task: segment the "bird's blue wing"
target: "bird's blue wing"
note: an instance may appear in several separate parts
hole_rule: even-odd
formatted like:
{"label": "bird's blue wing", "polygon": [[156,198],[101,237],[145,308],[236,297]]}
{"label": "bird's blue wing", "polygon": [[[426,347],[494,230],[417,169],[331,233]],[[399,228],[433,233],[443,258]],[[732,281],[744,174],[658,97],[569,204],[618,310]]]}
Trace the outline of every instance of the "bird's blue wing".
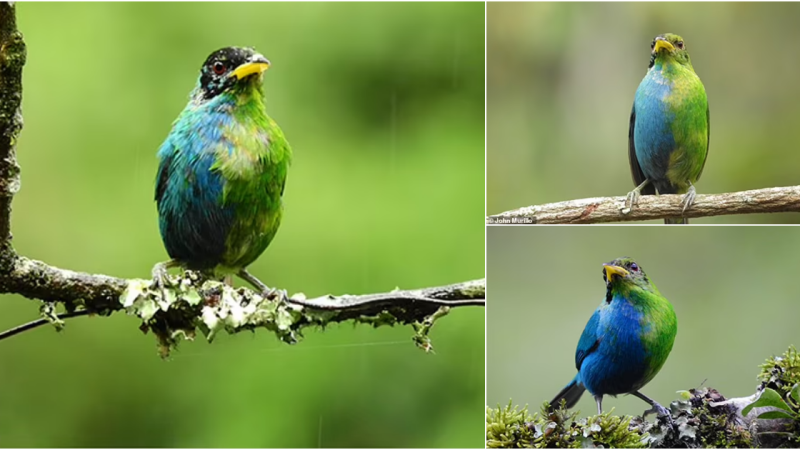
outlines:
{"label": "bird's blue wing", "polygon": [[582,364],[586,357],[597,349],[602,339],[602,335],[599,335],[598,329],[599,325],[599,310],[596,310],[585,327],[580,339],[576,350],[575,361],[577,370],[580,371]]}
{"label": "bird's blue wing", "polygon": [[212,169],[215,162],[213,153],[203,151],[204,146],[202,142],[181,135],[169,137],[158,152],[160,160],[156,184],[156,200],[158,204],[160,230],[169,256],[180,261],[189,269],[205,269],[212,268],[221,262],[222,256],[226,251],[226,242],[234,220],[234,209],[222,204],[223,181],[221,175]]}
{"label": "bird's blue wing", "polygon": [[162,201],[167,185],[170,174],[171,165],[176,152],[174,147],[168,138],[162,145],[158,152],[159,164],[156,180],[155,200],[158,204]]}
{"label": "bird's blue wing", "polygon": [[[635,186],[638,186],[645,181],[646,178],[642,170],[637,157],[634,138],[634,133],[636,120],[635,101],[630,115],[629,130],[629,149],[628,153],[629,159],[629,163],[632,177]],[[641,190],[641,194],[646,195],[655,195],[655,185],[651,183]]]}

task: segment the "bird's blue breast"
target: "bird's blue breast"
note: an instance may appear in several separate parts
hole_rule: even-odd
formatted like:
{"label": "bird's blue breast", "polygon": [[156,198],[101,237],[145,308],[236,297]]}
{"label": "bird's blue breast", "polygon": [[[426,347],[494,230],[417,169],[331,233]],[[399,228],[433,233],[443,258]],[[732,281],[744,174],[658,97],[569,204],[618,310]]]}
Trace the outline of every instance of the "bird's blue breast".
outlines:
{"label": "bird's blue breast", "polygon": [[636,156],[645,177],[655,182],[657,189],[661,180],[665,180],[670,160],[670,156],[675,147],[672,125],[676,115],[671,111],[668,99],[672,92],[673,83],[664,76],[658,66],[650,70],[638,87],[635,97],[634,107],[636,115],[635,119],[634,138]]}
{"label": "bird's blue breast", "polygon": [[180,116],[158,153],[160,161],[158,176],[156,197],[158,204],[160,230],[165,246],[170,257],[181,261],[190,269],[211,269],[218,264],[226,250],[226,241],[234,220],[234,207],[222,205],[224,181],[219,172],[212,169],[216,161],[215,150],[222,146],[231,147],[231,143],[225,141],[222,129],[232,119],[224,110],[205,108],[193,110],[188,106],[186,111]]}
{"label": "bird's blue breast", "polygon": [[[614,395],[631,392],[639,389],[645,380],[647,368],[646,353],[642,337],[644,326],[642,313],[636,309],[625,299],[614,295],[610,304],[604,304],[595,312],[597,320],[590,320],[586,332],[593,333],[595,338],[600,340],[597,348],[584,359],[579,371],[579,379],[592,395]],[[590,325],[594,330],[589,330]]]}

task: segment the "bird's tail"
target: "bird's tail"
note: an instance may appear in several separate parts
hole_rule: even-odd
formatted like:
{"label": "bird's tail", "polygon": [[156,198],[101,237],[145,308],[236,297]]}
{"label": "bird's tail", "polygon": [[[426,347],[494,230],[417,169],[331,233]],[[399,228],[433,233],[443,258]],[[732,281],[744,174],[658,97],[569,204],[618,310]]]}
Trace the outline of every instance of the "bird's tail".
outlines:
{"label": "bird's tail", "polygon": [[550,403],[550,410],[553,410],[560,405],[562,399],[566,399],[566,408],[571,408],[577,403],[586,389],[583,384],[578,381],[578,375],[564,388],[560,391]]}
{"label": "bird's tail", "polygon": [[664,220],[665,224],[687,224],[689,223],[687,218],[665,218]]}

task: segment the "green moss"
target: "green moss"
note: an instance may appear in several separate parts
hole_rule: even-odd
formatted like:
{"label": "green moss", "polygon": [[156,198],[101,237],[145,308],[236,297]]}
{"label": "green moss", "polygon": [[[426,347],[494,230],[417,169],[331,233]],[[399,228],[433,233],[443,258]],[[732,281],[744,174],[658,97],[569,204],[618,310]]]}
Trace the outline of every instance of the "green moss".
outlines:
{"label": "green moss", "polygon": [[506,407],[494,409],[486,407],[486,424],[487,448],[646,448],[648,435],[631,426],[632,416],[613,416],[610,412],[578,420],[578,411],[570,412],[562,407],[548,412],[549,404],[544,403],[541,412],[531,415],[526,407],[520,408],[509,403]]}
{"label": "green moss", "polygon": [[594,446],[606,448],[612,447],[623,448],[642,448],[646,447],[648,435],[639,433],[638,430],[631,429],[632,416],[610,416],[613,411],[587,418],[587,422],[583,432],[585,437],[590,438],[593,442]]}
{"label": "green moss", "polygon": [[[506,407],[495,409],[487,408],[486,417],[487,448],[588,448],[601,447],[642,448],[751,448],[758,445],[777,447],[800,447],[800,359],[800,354],[793,345],[781,356],[768,358],[761,366],[759,393],[769,388],[778,393],[791,411],[786,411],[793,419],[782,418],[775,429],[763,429],[763,422],[756,428],[748,428],[742,420],[736,402],[728,402],[716,389],[705,387],[679,392],[680,398],[669,405],[673,424],[663,417],[654,422],[648,422],[641,417],[613,416],[609,413],[578,419],[578,411],[570,413],[562,407],[550,412],[545,402],[540,413],[529,414],[527,408],[512,407],[511,401]],[[753,434],[757,428],[761,430],[756,438]]]}
{"label": "green moss", "polygon": [[760,366],[761,372],[758,377],[762,384],[760,389],[769,388],[776,390],[783,398],[789,393],[794,385],[800,383],[800,354],[794,346],[790,346],[784,354],[780,356],[774,356],[767,359],[765,363]]}
{"label": "green moss", "polygon": [[450,308],[445,306],[439,308],[432,314],[427,317],[423,321],[411,323],[416,334],[411,338],[417,347],[427,352],[433,352],[433,348],[429,333],[435,322],[449,313]]}
{"label": "green moss", "polygon": [[689,391],[692,395],[690,401],[692,419],[686,423],[695,427],[695,433],[697,444],[707,448],[751,448],[751,436],[747,429],[740,426],[736,408],[729,405],[716,405],[726,399],[714,389],[702,387],[704,388],[694,389]]}
{"label": "green moss", "polygon": [[794,346],[790,346],[781,356],[773,356],[767,359],[761,366],[761,371],[757,378],[762,382],[758,391],[774,390],[791,410],[786,412],[794,418],[780,428],[788,436],[794,435],[793,441],[795,445],[800,444],[800,354]]}
{"label": "green moss", "polygon": [[527,409],[527,405],[521,409],[516,406],[512,407],[512,403],[510,400],[508,405],[502,408],[498,405],[498,409],[486,408],[486,448],[531,448],[534,438],[534,432],[527,424],[533,420]]}

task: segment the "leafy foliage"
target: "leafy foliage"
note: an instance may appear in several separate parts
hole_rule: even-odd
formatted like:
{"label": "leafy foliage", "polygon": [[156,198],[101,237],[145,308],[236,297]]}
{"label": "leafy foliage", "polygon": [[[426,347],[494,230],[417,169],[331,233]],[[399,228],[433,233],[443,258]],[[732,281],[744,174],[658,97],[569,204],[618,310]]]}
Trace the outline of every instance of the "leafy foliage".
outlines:
{"label": "leafy foliage", "polygon": [[[778,443],[782,446],[795,446],[800,443],[800,354],[795,347],[791,346],[783,355],[770,357],[761,367],[761,372],[758,377],[761,381],[759,388],[760,394],[757,399],[742,410],[742,415],[746,416],[755,408],[771,407],[769,411],[759,411],[758,419],[777,420],[779,431],[774,431],[776,435],[786,436],[787,441]],[[790,441],[796,445],[790,445]]]}

